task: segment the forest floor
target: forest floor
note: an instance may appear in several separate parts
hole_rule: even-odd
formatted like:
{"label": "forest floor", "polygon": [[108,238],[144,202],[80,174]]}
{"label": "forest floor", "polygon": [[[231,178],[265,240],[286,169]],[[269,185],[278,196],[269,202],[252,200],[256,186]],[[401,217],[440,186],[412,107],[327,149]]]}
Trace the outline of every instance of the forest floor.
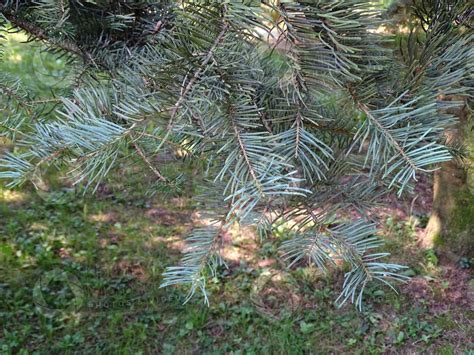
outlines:
{"label": "forest floor", "polygon": [[381,227],[387,249],[393,253],[391,260],[408,266],[406,274],[413,277],[408,283],[398,286],[399,294],[379,286],[367,289],[364,310],[360,313],[350,304],[338,309],[333,303],[341,287],[342,271],[336,270],[324,276],[312,267],[287,269],[279,259],[277,247],[287,231],[281,229],[272,238],[260,241],[249,227],[227,231],[223,255],[228,267],[220,269],[216,277],[209,281],[210,307],[205,305],[202,298],[196,297],[184,305],[186,290],[181,288],[159,289],[163,268],[178,263],[184,244],[183,240],[194,224],[203,222],[188,196],[162,197],[146,197],[142,174],[125,166],[93,196],[83,194],[65,185],[46,193],[27,189],[0,192],[0,352],[5,353],[192,353],[404,353],[424,352],[446,354],[472,353],[474,288],[470,261],[466,259],[453,260],[419,248],[418,241],[430,209],[429,182],[421,182],[417,188],[420,196],[414,201],[391,202],[389,207],[379,210],[385,221]]}
{"label": "forest floor", "polygon": [[[397,286],[399,294],[379,286],[367,288],[364,310],[360,313],[350,304],[338,309],[334,303],[342,285],[342,270],[335,270],[324,276],[312,267],[286,268],[279,259],[278,246],[289,232],[281,228],[271,239],[259,240],[251,228],[234,228],[226,233],[223,256],[227,264],[209,283],[210,307],[198,297],[183,305],[187,291],[182,288],[159,289],[165,267],[178,263],[184,244],[183,240],[194,225],[203,222],[187,191],[179,196],[146,195],[145,171],[123,165],[94,195],[84,195],[65,182],[58,183],[48,192],[38,192],[28,186],[11,192],[0,186],[0,353],[27,354],[108,353],[112,354],[153,353],[279,354],[402,353],[473,354],[474,284],[472,277],[472,259],[447,257],[419,247],[418,240],[428,219],[431,204],[430,181],[424,180],[417,185],[416,200],[387,199],[388,207],[378,211],[382,219],[381,231],[392,261],[407,265],[406,274],[412,277],[408,283]],[[9,42],[0,71],[10,72],[24,82],[31,84],[31,90],[47,92],[48,85],[60,85],[66,67],[64,63],[30,44],[21,44],[26,38],[18,34],[7,37]]]}

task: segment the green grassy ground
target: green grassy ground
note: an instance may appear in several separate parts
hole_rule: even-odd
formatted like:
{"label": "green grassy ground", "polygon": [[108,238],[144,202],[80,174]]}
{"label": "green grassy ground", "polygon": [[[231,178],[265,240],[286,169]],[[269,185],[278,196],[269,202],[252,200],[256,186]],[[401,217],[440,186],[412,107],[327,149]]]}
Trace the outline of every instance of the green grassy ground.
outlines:
{"label": "green grassy ground", "polygon": [[[0,348],[3,353],[151,353],[339,353],[343,352],[366,353],[434,351],[445,354],[468,352],[472,317],[467,313],[466,278],[460,280],[438,261],[434,253],[418,252],[415,247],[413,223],[392,219],[387,226],[388,247],[399,251],[394,257],[409,264],[415,279],[402,288],[399,296],[387,290],[371,288],[366,296],[367,304],[363,312],[359,314],[351,305],[338,310],[333,304],[341,279],[340,271],[324,277],[311,268],[287,270],[279,262],[276,247],[285,230],[273,239],[258,243],[251,232],[234,230],[224,251],[229,268],[223,268],[210,283],[211,305],[207,308],[199,297],[183,306],[185,293],[177,288],[159,289],[163,267],[178,261],[183,237],[197,218],[187,197],[143,199],[143,186],[132,178],[135,174],[127,174],[101,190],[98,196],[85,198],[73,188],[47,194],[26,190],[12,192],[4,190],[0,193],[0,316],[1,325]],[[467,273],[456,267],[455,273]]]}
{"label": "green grassy ground", "polygon": [[[229,268],[222,268],[216,277],[209,282],[210,306],[205,306],[199,297],[184,305],[185,291],[177,288],[160,289],[161,274],[166,266],[176,263],[183,247],[183,237],[200,219],[187,195],[146,197],[145,170],[124,165],[94,196],[85,196],[65,181],[53,182],[51,191],[38,193],[28,186],[14,192],[0,188],[0,352],[8,354],[95,353],[127,354],[136,353],[230,353],[234,354],[369,353],[409,353],[472,354],[472,314],[469,309],[473,291],[470,272],[460,267],[469,267],[469,259],[457,264],[446,260],[431,251],[420,250],[416,243],[417,234],[427,218],[422,209],[411,216],[410,201],[387,210],[388,219],[383,227],[388,249],[394,252],[393,260],[408,265],[412,280],[400,288],[401,294],[397,295],[386,289],[368,288],[365,310],[359,313],[350,305],[338,310],[333,304],[341,284],[342,272],[337,270],[326,276],[309,267],[287,270],[278,259],[277,246],[287,234],[283,228],[271,239],[259,241],[250,230],[229,230],[223,254]],[[28,70],[37,56],[34,48],[19,50],[21,37],[12,37],[1,69],[15,74],[40,94],[45,92]],[[63,63],[50,57],[45,76],[62,70]]]}

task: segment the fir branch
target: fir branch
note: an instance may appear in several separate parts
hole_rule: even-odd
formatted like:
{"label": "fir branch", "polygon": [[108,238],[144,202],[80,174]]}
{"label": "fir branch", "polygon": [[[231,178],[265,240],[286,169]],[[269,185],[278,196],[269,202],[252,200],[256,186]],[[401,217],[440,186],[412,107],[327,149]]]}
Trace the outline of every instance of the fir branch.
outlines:
{"label": "fir branch", "polygon": [[407,154],[390,132],[390,131],[384,128],[380,123],[372,114],[368,107],[364,104],[356,100],[357,107],[363,112],[364,112],[366,116],[384,135],[388,141],[403,158],[407,163],[413,170],[415,173],[418,169],[418,168],[411,158]]}
{"label": "fir branch", "polygon": [[239,130],[234,120],[233,114],[234,115],[232,106],[230,106],[230,111],[229,115],[232,127],[234,131],[238,144],[240,148],[240,151],[248,168],[249,172],[259,189],[261,189],[260,181],[257,177],[253,167],[247,153],[247,151]]}
{"label": "fir branch", "polygon": [[195,292],[199,289],[204,297],[205,303],[209,306],[209,302],[206,290],[206,281],[204,273],[209,266],[213,274],[217,265],[214,258],[221,246],[222,240],[222,234],[226,225],[223,219],[219,221],[219,227],[212,226],[195,228],[191,234],[187,239],[187,248],[179,266],[172,266],[167,268],[163,275],[163,280],[159,288],[175,285],[189,284],[190,288],[184,303],[186,303],[194,296]]}
{"label": "fir branch", "polygon": [[142,159],[148,167],[160,181],[165,182],[167,182],[167,179],[160,173],[158,169],[154,167],[143,151],[137,143],[138,142],[132,142],[133,146],[137,152],[137,153]]}
{"label": "fir branch", "polygon": [[63,50],[86,59],[92,58],[91,54],[83,50],[77,46],[74,42],[67,40],[63,39],[59,41],[51,37],[41,28],[37,26],[30,22],[24,20],[12,13],[7,11],[3,11],[0,7],[0,11],[5,17],[13,26],[18,28],[24,31],[29,35],[33,37],[38,40],[43,41]]}
{"label": "fir branch", "polygon": [[180,107],[184,101],[187,95],[193,87],[198,80],[201,75],[206,68],[206,66],[212,58],[215,51],[218,46],[221,42],[229,27],[229,23],[225,23],[222,28],[220,32],[217,36],[200,65],[195,72],[193,76],[182,90],[178,99],[171,109],[170,114],[170,120],[168,124],[167,130],[170,131],[173,124],[176,116]]}
{"label": "fir branch", "polygon": [[[368,252],[379,246],[374,224],[363,220],[345,222],[338,219],[350,210],[364,217],[393,185],[403,192],[420,171],[431,171],[436,164],[451,159],[451,154],[442,139],[443,130],[455,121],[449,111],[456,105],[441,96],[468,98],[471,94],[472,35],[457,23],[460,1],[439,0],[434,8],[422,9],[426,35],[409,39],[406,62],[389,52],[382,36],[371,31],[381,23],[371,3],[361,0],[335,1],[287,1],[269,4],[279,19],[268,25],[258,2],[174,1],[125,3],[115,7],[107,2],[90,1],[77,8],[70,3],[47,0],[39,2],[21,2],[17,9],[11,0],[0,11],[8,13],[15,28],[24,30],[57,53],[83,57],[68,64],[82,70],[79,78],[63,92],[60,106],[52,105],[50,114],[41,109],[50,103],[5,91],[7,118],[0,123],[4,135],[22,134],[22,141],[15,142],[15,154],[7,154],[0,161],[0,178],[11,180],[10,186],[39,173],[42,167],[63,162],[72,165],[76,182],[87,181],[88,185],[103,180],[125,152],[138,156],[156,177],[160,187],[167,179],[150,157],[165,145],[176,151],[187,151],[180,164],[198,158],[213,187],[202,196],[201,210],[209,212],[215,224],[195,229],[188,241],[188,248],[180,266],[167,269],[162,286],[184,283],[191,285],[187,300],[198,290],[205,292],[206,280],[222,262],[218,251],[222,238],[222,230],[234,222],[257,223],[269,230],[277,223],[290,221],[297,237],[285,242],[286,254],[292,261],[307,257],[323,270],[330,261],[343,260],[352,268],[346,275],[339,301],[354,301],[360,308],[364,287],[371,281],[401,280],[400,266],[379,262],[387,254]],[[279,51],[261,40],[276,36]],[[38,116],[38,124],[30,124],[25,118]],[[276,214],[267,218],[269,207]],[[134,16],[127,12],[133,6]]]}
{"label": "fir branch", "polygon": [[298,107],[295,120],[296,128],[295,150],[295,158],[298,159],[299,157],[299,148],[301,140],[300,136],[302,127],[302,119],[301,114],[300,107],[298,104]]}

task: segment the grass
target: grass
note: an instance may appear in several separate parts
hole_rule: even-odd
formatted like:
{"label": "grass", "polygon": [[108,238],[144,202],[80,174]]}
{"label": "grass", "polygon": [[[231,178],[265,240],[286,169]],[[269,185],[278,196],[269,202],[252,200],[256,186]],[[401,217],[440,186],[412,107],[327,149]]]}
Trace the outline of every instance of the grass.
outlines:
{"label": "grass", "polygon": [[[325,276],[310,267],[288,270],[278,261],[277,245],[287,232],[281,229],[274,238],[260,242],[251,231],[232,230],[223,254],[230,268],[222,268],[209,283],[211,305],[207,308],[199,297],[184,305],[185,290],[174,288],[160,289],[161,275],[165,267],[179,261],[182,240],[198,217],[188,193],[178,196],[146,196],[146,183],[142,178],[146,171],[136,167],[122,166],[99,190],[96,196],[83,195],[81,190],[63,181],[50,180],[51,192],[38,192],[27,186],[15,192],[0,188],[0,352],[5,354],[96,353],[126,354],[153,353],[265,354],[338,353],[374,354],[389,352],[457,354],[471,352],[472,315],[467,312],[469,273],[454,265],[443,265],[435,252],[419,250],[416,243],[416,230],[426,219],[426,215],[388,218],[384,227],[388,248],[393,252],[395,261],[407,264],[413,280],[397,295],[384,288],[368,288],[364,311],[359,313],[350,305],[338,310],[334,302],[341,284],[342,272],[337,270]],[[11,72],[40,94],[48,94],[31,75],[31,66],[37,56],[36,48],[20,49],[21,36],[9,37],[6,58],[0,69]],[[45,74],[61,72],[63,64],[51,56]]]}
{"label": "grass", "polygon": [[3,60],[0,61],[0,69],[2,72],[11,73],[26,86],[27,86],[31,94],[39,94],[47,97],[51,95],[51,88],[60,88],[65,86],[64,78],[67,78],[71,67],[67,65],[67,59],[51,53],[45,50],[44,46],[37,42],[27,42],[28,38],[22,31],[16,33],[8,34],[5,39],[0,40],[3,45]]}
{"label": "grass", "polygon": [[[193,207],[186,197],[144,199],[143,186],[132,179],[139,174],[125,174],[108,185],[110,190],[95,196],[83,196],[80,191],[64,188],[58,192],[42,194],[26,189],[13,194],[4,190],[0,196],[0,298],[0,321],[2,325],[0,348],[3,353],[148,353],[152,352],[175,353],[338,353],[342,352],[371,353],[418,351],[442,351],[447,354],[469,351],[469,318],[463,309],[453,304],[449,311],[435,312],[428,300],[443,300],[444,295],[434,289],[445,280],[437,274],[439,266],[433,254],[415,253],[416,259],[406,261],[417,278],[430,277],[435,279],[425,301],[403,291],[399,296],[384,289],[372,288],[366,294],[367,305],[361,314],[350,305],[338,310],[333,304],[341,279],[340,271],[324,276],[309,268],[286,270],[280,265],[276,251],[277,240],[268,240],[259,244],[250,233],[239,234],[233,230],[234,239],[225,251],[229,268],[223,268],[210,283],[211,305],[207,308],[199,297],[183,306],[185,292],[181,289],[159,289],[161,274],[167,265],[177,262],[180,255],[181,239],[191,227]],[[400,220],[387,234],[392,248],[407,248],[414,233]],[[273,261],[262,265],[261,260]]]}

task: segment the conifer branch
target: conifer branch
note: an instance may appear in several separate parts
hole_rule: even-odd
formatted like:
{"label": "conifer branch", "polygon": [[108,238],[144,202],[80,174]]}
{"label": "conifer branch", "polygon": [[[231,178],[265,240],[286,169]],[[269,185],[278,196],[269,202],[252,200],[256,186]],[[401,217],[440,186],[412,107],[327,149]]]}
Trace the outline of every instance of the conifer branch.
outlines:
{"label": "conifer branch", "polygon": [[245,144],[242,139],[241,134],[234,120],[233,115],[232,109],[230,109],[231,111],[229,115],[230,116],[231,124],[233,129],[240,148],[240,151],[248,168],[249,172],[257,185],[257,186],[261,186],[259,180],[256,175],[250,160],[248,156]]}
{"label": "conifer branch", "polygon": [[47,35],[47,33],[41,28],[35,25],[30,22],[24,20],[7,11],[3,11],[0,7],[0,11],[5,17],[13,26],[18,28],[24,31],[29,35],[33,37],[38,40],[43,41],[72,54],[82,57],[86,59],[91,58],[90,53],[81,49],[74,43],[65,39],[57,40]]}
{"label": "conifer branch", "polygon": [[357,106],[361,111],[365,113],[366,117],[382,132],[389,142],[395,149],[404,159],[414,171],[419,170],[413,161],[407,154],[390,132],[384,127],[380,123],[372,114],[366,105],[360,102],[356,102]]}
{"label": "conifer branch", "polygon": [[[78,8],[71,2],[7,0],[0,8],[0,27],[8,29],[8,21],[59,54],[84,58],[67,62],[81,73],[79,79],[52,93],[60,105],[50,105],[47,97],[31,99],[6,77],[0,76],[0,86],[5,94],[6,117],[0,123],[4,136],[22,135],[13,152],[0,159],[0,178],[11,180],[9,187],[20,184],[40,172],[38,165],[56,165],[60,161],[73,166],[75,182],[86,181],[86,187],[105,178],[126,151],[138,156],[160,182],[168,182],[150,155],[165,146],[185,153],[177,168],[198,157],[213,188],[205,190],[200,207],[209,213],[214,224],[196,228],[187,240],[189,246],[179,266],[167,268],[162,286],[184,284],[192,286],[187,299],[200,289],[205,294],[207,275],[223,263],[218,252],[223,230],[232,223],[250,221],[271,230],[277,222],[290,222],[297,237],[281,244],[287,258],[293,262],[306,257],[323,270],[330,261],[343,259],[352,268],[346,275],[339,301],[352,301],[361,307],[364,287],[371,281],[403,280],[401,266],[379,262],[387,254],[370,252],[381,244],[375,234],[375,224],[363,219],[347,222],[340,217],[355,210],[363,217],[395,186],[400,193],[409,189],[419,171],[430,171],[451,158],[451,152],[442,139],[443,131],[456,121],[449,111],[456,104],[439,98],[441,93],[446,96],[469,97],[472,92],[472,34],[456,21],[466,10],[461,1],[437,0],[435,5],[420,10],[426,34],[402,43],[405,61],[387,49],[385,38],[372,30],[382,24],[371,2],[360,0],[280,1],[278,5],[267,3],[276,14],[273,30],[264,20],[260,1],[179,1],[134,1],[134,14],[129,14],[130,6],[115,6],[109,1],[88,1]],[[275,217],[266,218],[270,202]],[[261,41],[277,37],[275,45]],[[26,117],[39,117],[33,125]]]}
{"label": "conifer branch", "polygon": [[171,109],[170,114],[170,120],[167,127],[167,130],[170,131],[173,124],[176,116],[180,107],[184,101],[187,95],[193,87],[193,86],[198,80],[201,75],[206,68],[207,65],[212,58],[215,51],[218,46],[221,42],[229,27],[229,23],[225,23],[222,29],[214,41],[200,65],[195,72],[193,76],[182,90],[178,99]]}
{"label": "conifer branch", "polygon": [[160,181],[165,182],[168,180],[160,173],[158,169],[154,167],[143,151],[140,147],[136,142],[132,142],[133,146],[137,152],[138,155],[140,156],[147,166],[154,174]]}
{"label": "conifer branch", "polygon": [[300,142],[301,138],[300,137],[302,127],[302,121],[301,114],[299,106],[298,108],[295,119],[296,129],[295,150],[295,158],[298,159],[299,157],[299,150]]}

